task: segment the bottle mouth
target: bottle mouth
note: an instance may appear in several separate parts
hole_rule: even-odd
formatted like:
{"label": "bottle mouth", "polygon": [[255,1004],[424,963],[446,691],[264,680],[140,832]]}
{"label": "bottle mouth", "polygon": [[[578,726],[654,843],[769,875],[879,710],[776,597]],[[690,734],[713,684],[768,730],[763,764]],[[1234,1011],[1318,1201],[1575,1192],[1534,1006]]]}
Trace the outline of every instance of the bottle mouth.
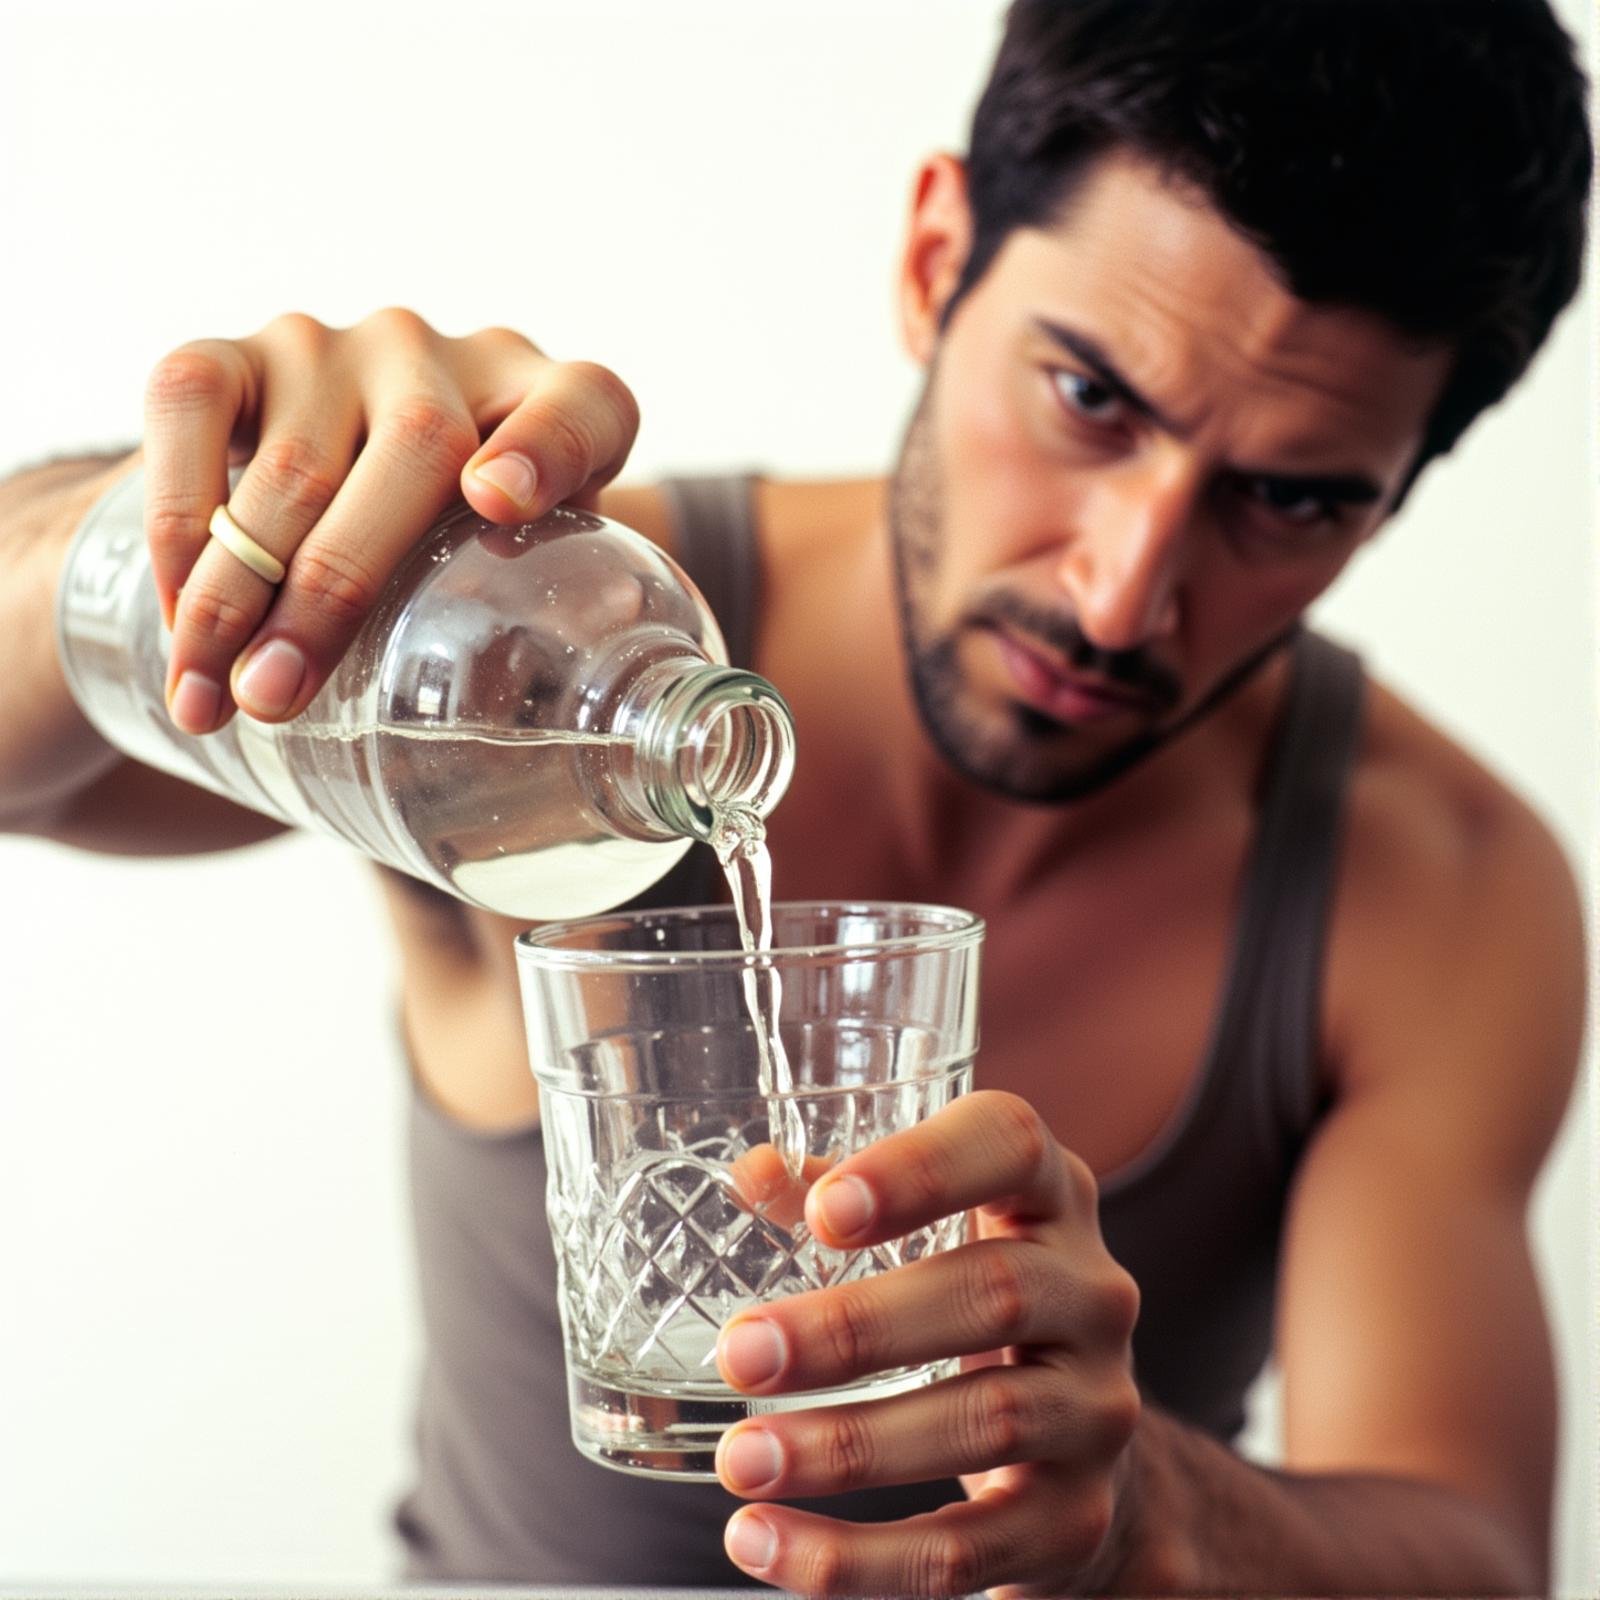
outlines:
{"label": "bottle mouth", "polygon": [[794,768],[794,729],[789,707],[775,688],[760,676],[732,668],[710,667],[688,675],[683,683],[661,699],[641,731],[640,750],[650,808],[675,832],[709,842],[720,819],[733,809],[749,810],[764,819],[787,789]]}

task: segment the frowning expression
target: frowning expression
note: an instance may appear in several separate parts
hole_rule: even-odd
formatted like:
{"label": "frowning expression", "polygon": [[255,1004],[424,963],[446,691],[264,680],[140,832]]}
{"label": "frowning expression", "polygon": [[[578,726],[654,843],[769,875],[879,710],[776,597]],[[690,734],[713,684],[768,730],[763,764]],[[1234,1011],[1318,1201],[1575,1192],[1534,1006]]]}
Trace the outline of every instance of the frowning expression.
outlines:
{"label": "frowning expression", "polygon": [[1449,369],[1449,352],[1419,345],[1369,312],[1302,302],[1284,287],[1267,258],[1200,197],[1134,159],[1116,154],[1097,163],[1054,226],[1013,232],[939,333],[938,315],[962,256],[960,167],[926,168],[906,254],[907,326],[929,369],[894,478],[891,518],[911,674],[929,731],[951,761],[975,780],[1026,800],[1065,800],[1100,786],[1194,718],[1284,635],[1381,523],[1406,477]]}

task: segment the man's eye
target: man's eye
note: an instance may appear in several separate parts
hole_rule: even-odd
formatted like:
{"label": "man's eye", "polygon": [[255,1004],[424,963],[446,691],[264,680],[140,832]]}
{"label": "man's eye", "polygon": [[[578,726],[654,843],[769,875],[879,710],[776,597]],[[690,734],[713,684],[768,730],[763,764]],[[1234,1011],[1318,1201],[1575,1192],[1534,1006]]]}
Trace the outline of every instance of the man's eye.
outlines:
{"label": "man's eye", "polygon": [[1100,424],[1114,423],[1121,416],[1122,401],[1107,385],[1093,378],[1067,370],[1059,370],[1052,374],[1058,392],[1070,412],[1088,421]]}
{"label": "man's eye", "polygon": [[1338,520],[1339,505],[1328,497],[1301,489],[1293,484],[1269,479],[1256,479],[1247,483],[1245,490],[1249,498],[1269,511],[1279,520],[1302,526],[1313,526]]}

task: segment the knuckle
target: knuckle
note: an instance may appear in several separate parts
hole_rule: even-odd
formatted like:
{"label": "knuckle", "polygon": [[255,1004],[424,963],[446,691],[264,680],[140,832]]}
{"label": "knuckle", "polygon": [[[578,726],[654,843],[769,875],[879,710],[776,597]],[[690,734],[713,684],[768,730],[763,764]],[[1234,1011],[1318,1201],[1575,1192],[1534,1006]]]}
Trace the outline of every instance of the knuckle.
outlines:
{"label": "knuckle", "polygon": [[330,548],[307,546],[297,552],[290,577],[296,593],[324,619],[330,619],[339,629],[351,629],[363,621],[377,597],[379,586],[372,575],[351,558]]}
{"label": "knuckle", "polygon": [[895,1176],[895,1181],[902,1191],[902,1203],[908,1212],[915,1215],[943,1214],[949,1210],[950,1183],[948,1158],[942,1148],[922,1142],[906,1152]]}
{"label": "knuckle", "polygon": [[208,585],[185,587],[181,594],[179,623],[190,642],[230,651],[235,650],[251,636],[261,616],[260,608],[240,602],[222,591]]}
{"label": "knuckle", "polygon": [[280,314],[269,321],[262,330],[263,335],[285,343],[300,351],[318,353],[325,349],[332,338],[333,330],[310,314],[298,311],[291,311]]}
{"label": "knuckle", "polygon": [[568,483],[579,484],[586,480],[594,463],[594,442],[587,427],[566,408],[548,405],[539,407],[528,418],[530,436],[544,462],[551,462]]}
{"label": "knuckle", "polygon": [[544,355],[540,347],[523,333],[504,325],[489,325],[469,336],[469,341],[480,344],[489,349],[526,354]]}
{"label": "knuckle", "polygon": [[611,412],[629,429],[637,429],[639,417],[637,400],[630,388],[612,369],[593,361],[576,361],[565,364],[564,371],[575,381],[596,394]]}
{"label": "knuckle", "polygon": [[363,319],[361,327],[393,341],[412,345],[431,342],[435,336],[435,331],[428,322],[411,308],[391,304],[376,310]]}
{"label": "knuckle", "polygon": [[983,1562],[981,1550],[968,1534],[946,1526],[932,1528],[912,1553],[911,1565],[916,1593],[931,1596],[957,1596],[970,1594],[982,1586]]}
{"label": "knuckle", "polygon": [[862,1293],[851,1289],[842,1289],[820,1298],[821,1332],[827,1348],[840,1368],[849,1372],[870,1371],[878,1338],[875,1320]]}
{"label": "knuckle", "polygon": [[1193,1558],[1173,1533],[1164,1531],[1152,1534],[1141,1540],[1138,1563],[1142,1591],[1151,1595],[1194,1594],[1200,1589]]}
{"label": "knuckle", "polygon": [[877,1454],[872,1442],[871,1431],[864,1416],[853,1408],[839,1407],[828,1418],[818,1454],[831,1484],[836,1484],[842,1489],[854,1488],[868,1482]]}
{"label": "knuckle", "polygon": [[1069,1201],[1079,1214],[1092,1215],[1098,1210],[1099,1194],[1098,1183],[1089,1165],[1073,1151],[1064,1148],[1062,1155],[1064,1174]]}
{"label": "knuckle", "polygon": [[852,1564],[843,1544],[835,1538],[821,1537],[807,1547],[807,1554],[801,1564],[802,1570],[800,1587],[805,1594],[840,1595],[853,1593]]}
{"label": "knuckle", "polygon": [[227,363],[216,351],[185,345],[158,360],[147,379],[145,395],[147,405],[154,411],[186,410],[212,406],[225,400],[231,391],[232,377]]}
{"label": "knuckle", "polygon": [[1142,1400],[1135,1382],[1126,1376],[1102,1397],[1096,1409],[1097,1415],[1094,1431],[1102,1454],[1114,1456],[1124,1448],[1135,1432],[1142,1412]]}
{"label": "knuckle", "polygon": [[1027,1410],[1022,1396],[1007,1376],[999,1373],[993,1377],[984,1376],[970,1385],[956,1419],[960,1439],[965,1448],[964,1458],[980,1469],[1013,1462],[1021,1458],[1025,1444]]}
{"label": "knuckle", "polygon": [[253,461],[251,469],[274,499],[299,512],[321,513],[333,499],[343,479],[343,472],[315,441],[299,435],[286,435],[265,441]]}
{"label": "knuckle", "polygon": [[1036,1171],[1045,1161],[1055,1141],[1034,1106],[1020,1096],[1004,1091],[993,1091],[995,1111],[1000,1119],[998,1132],[1007,1150],[1019,1157],[1028,1172]]}
{"label": "knuckle", "polygon": [[153,490],[147,494],[144,519],[146,539],[153,558],[159,560],[189,553],[192,546],[206,533],[207,517],[192,504],[160,496]]}
{"label": "knuckle", "polygon": [[476,428],[460,409],[438,400],[418,395],[399,404],[384,417],[384,431],[395,448],[408,457],[421,460],[430,467],[453,475],[478,446],[479,440]]}
{"label": "knuckle", "polygon": [[1001,1247],[968,1251],[970,1278],[963,1297],[975,1325],[974,1331],[985,1340],[1000,1344],[1020,1343],[1031,1322],[1030,1312],[1034,1296],[1032,1278],[1017,1250]]}
{"label": "knuckle", "polygon": [[1103,1315],[1109,1336],[1118,1341],[1127,1339],[1136,1327],[1141,1310],[1142,1298],[1138,1283],[1126,1269],[1113,1262],[1100,1294]]}

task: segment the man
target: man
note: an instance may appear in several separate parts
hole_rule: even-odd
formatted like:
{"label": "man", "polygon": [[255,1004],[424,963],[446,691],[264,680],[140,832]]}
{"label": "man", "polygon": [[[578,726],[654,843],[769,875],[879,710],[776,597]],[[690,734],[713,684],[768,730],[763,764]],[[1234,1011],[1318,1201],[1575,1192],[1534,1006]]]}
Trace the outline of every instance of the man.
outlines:
{"label": "man", "polygon": [[[722,1445],[723,1488],[638,1483],[566,1452],[547,1242],[538,1234],[538,1108],[522,1045],[507,922],[387,881],[406,972],[405,1029],[416,1072],[415,1186],[430,1361],[421,1405],[421,1479],[399,1516],[417,1576],[719,1583],[732,1559],[761,1582],[826,1593],[1532,1592],[1545,1584],[1555,1423],[1550,1352],[1523,1230],[1528,1196],[1570,1091],[1582,1025],[1582,937],[1571,877],[1547,831],[1508,790],[1299,619],[1401,502],[1419,472],[1517,379],[1577,284],[1590,154],[1572,51],[1540,0],[1461,0],[1453,6],[1017,0],[964,160],[931,157],[918,172],[901,266],[902,332],[928,379],[888,481],[755,485],[751,503],[725,485],[614,489],[638,420],[621,380],[586,363],[556,365],[506,329],[448,341],[411,312],[385,311],[346,331],[287,316],[246,341],[197,340],[156,367],[141,458],[156,579],[174,629],[168,703],[181,728],[205,733],[240,707],[274,721],[306,706],[403,554],[457,492],[502,522],[572,499],[597,504],[673,548],[751,638],[748,655],[792,700],[804,758],[769,831],[784,898],[896,898],[966,905],[989,920],[978,1093],[848,1161],[805,1201],[824,1241],[857,1244],[971,1211],[972,1243],[884,1277],[739,1316],[721,1337],[723,1375],[763,1395],[920,1359],[969,1357],[960,1379],[874,1405],[753,1418]],[[266,836],[275,825],[117,757],[75,713],[53,654],[48,603],[71,530],[128,461],[44,468],[5,487],[0,816],[10,828],[92,848],[220,847]],[[1284,1374],[1285,1464],[1269,1473],[1232,1451],[1242,1394],[1271,1346]],[[218,503],[288,571],[274,584],[207,534]],[[759,549],[763,594],[728,585],[745,536]],[[230,497],[229,445],[254,451]]]}

